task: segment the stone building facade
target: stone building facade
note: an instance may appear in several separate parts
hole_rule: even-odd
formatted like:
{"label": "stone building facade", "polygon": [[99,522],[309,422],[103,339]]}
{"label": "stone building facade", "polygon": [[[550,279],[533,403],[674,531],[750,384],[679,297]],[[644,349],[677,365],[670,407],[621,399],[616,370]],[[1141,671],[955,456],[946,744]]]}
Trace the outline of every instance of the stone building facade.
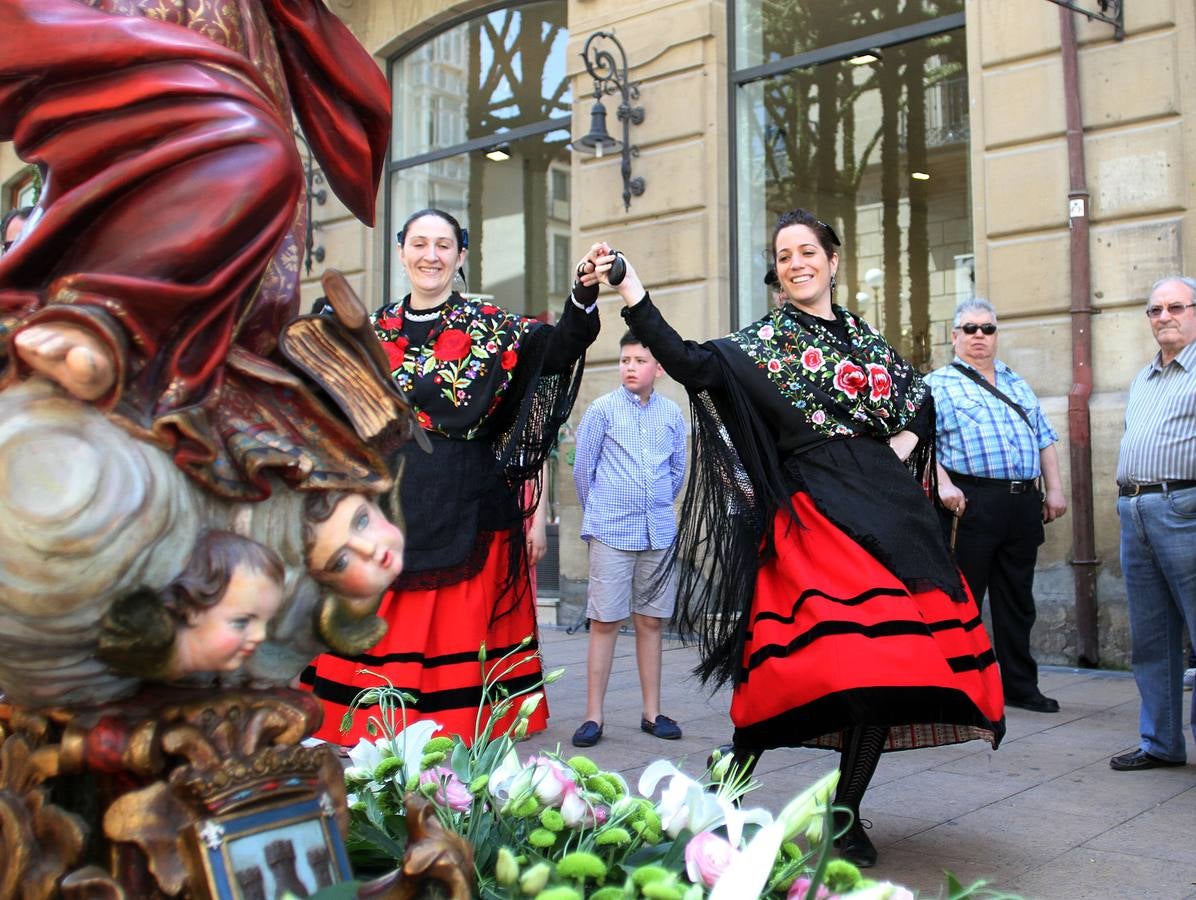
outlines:
{"label": "stone building facade", "polygon": [[[465,0],[327,0],[376,58],[394,86],[395,123],[389,167],[379,199],[379,228],[368,232],[331,196],[312,207],[322,264],[342,269],[371,304],[402,295],[403,283],[394,263],[394,235],[408,211],[433,204],[452,209],[472,231],[469,288],[531,315],[551,315],[567,291],[573,262],[598,238],[626,250],[670,320],[688,337],[715,337],[762,314],[769,300],[761,280],[771,221],[781,210],[803,204],[833,223],[845,240],[837,301],[863,312],[924,369],[949,361],[950,316],[956,300],[974,293],[993,300],[1002,318],[1001,356],[1033,385],[1063,440],[1060,452],[1069,485],[1067,396],[1071,386],[1068,161],[1059,8],[1046,0],[542,0],[530,3]],[[1125,600],[1118,561],[1114,473],[1126,388],[1155,348],[1142,309],[1153,280],[1192,269],[1196,244],[1196,9],[1189,0],[1127,0],[1123,41],[1106,24],[1077,17],[1079,82],[1090,201],[1093,371],[1092,445],[1101,663],[1128,665]],[[632,173],[645,187],[625,207],[619,153],[584,157],[566,145],[590,130],[594,85],[580,55],[588,37],[612,31],[624,48],[644,119],[631,127]],[[1049,528],[1036,583],[1041,618],[1034,638],[1042,661],[1076,661],[1071,526],[1067,518]],[[569,466],[571,435],[565,432],[554,477],[554,510],[559,518],[559,621],[580,615],[587,564]],[[603,299],[604,331],[591,352],[575,422],[590,400],[617,385],[618,299]],[[0,144],[0,181],[7,210],[25,178],[9,146]],[[605,96],[607,128],[621,138],[617,97]],[[303,283],[306,302],[320,293],[313,277]],[[683,403],[683,393],[667,379],[661,389]]]}

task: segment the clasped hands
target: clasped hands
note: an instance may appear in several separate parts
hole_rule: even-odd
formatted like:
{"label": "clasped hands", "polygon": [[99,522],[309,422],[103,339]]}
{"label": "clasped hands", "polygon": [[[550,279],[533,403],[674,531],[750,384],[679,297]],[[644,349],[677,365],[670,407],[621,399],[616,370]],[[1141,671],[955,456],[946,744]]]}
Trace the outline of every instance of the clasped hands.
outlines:
{"label": "clasped hands", "polygon": [[[599,285],[614,287],[628,306],[633,305],[643,299],[646,292],[633,266],[625,255],[618,254],[604,241],[592,245],[576,267],[577,280],[584,288]],[[618,286],[611,285],[610,273],[618,256],[622,256],[626,271]]]}

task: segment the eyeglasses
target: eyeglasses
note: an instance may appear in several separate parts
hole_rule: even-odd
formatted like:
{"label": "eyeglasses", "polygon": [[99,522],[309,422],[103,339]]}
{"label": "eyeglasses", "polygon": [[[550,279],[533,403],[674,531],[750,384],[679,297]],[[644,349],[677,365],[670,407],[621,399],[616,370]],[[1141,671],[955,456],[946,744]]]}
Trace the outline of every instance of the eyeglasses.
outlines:
{"label": "eyeglasses", "polygon": [[1146,315],[1151,319],[1156,319],[1160,317],[1165,309],[1172,317],[1177,317],[1181,315],[1185,309],[1196,306],[1196,303],[1174,303],[1164,306],[1149,306],[1145,311]]}
{"label": "eyeglasses", "polygon": [[997,332],[997,325],[993,323],[986,323],[982,324],[972,323],[966,323],[957,327],[968,335],[974,335],[978,330],[987,336],[991,336]]}

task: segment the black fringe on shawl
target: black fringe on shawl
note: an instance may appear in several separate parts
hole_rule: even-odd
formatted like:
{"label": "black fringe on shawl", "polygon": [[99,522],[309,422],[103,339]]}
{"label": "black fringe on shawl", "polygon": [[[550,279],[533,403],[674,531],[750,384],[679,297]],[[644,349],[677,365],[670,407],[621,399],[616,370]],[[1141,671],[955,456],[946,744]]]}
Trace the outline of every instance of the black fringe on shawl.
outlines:
{"label": "black fringe on shawl", "polygon": [[788,510],[793,527],[800,527],[784,478],[774,439],[724,362],[720,351],[719,362],[725,368],[724,389],[715,394],[707,391],[691,392],[692,442],[689,483],[680,508],[678,533],[661,578],[676,570],[678,581],[678,604],[674,618],[683,635],[697,635],[701,661],[694,671],[704,683],[716,688],[738,678],[758,566],[773,552],[770,526],[777,510]]}
{"label": "black fringe on shawl", "polygon": [[510,596],[510,604],[491,613],[493,622],[515,610],[524,599],[530,582],[518,578],[528,565],[524,528],[534,514],[541,497],[543,469],[557,443],[560,429],[568,418],[576,400],[584,370],[584,353],[565,371],[554,373],[544,372],[551,327],[537,326],[530,331],[519,350],[523,360],[508,388],[507,401],[495,416],[496,431],[492,441],[498,471],[517,500],[519,512],[518,526],[510,531],[507,577],[500,597]]}

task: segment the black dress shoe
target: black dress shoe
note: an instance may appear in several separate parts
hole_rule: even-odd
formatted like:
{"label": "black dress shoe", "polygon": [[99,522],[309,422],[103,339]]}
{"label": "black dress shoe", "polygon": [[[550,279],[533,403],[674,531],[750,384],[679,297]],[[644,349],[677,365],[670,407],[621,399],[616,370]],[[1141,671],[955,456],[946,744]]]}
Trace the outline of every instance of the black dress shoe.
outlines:
{"label": "black dress shoe", "polygon": [[834,845],[838,852],[840,857],[858,868],[870,868],[876,864],[878,857],[878,852],[866,833],[864,824],[858,819],[853,822],[848,831],[834,841]]}
{"label": "black dress shoe", "polygon": [[1177,761],[1165,760],[1154,756],[1140,749],[1110,759],[1110,767],[1117,771],[1133,771],[1165,767],[1174,767],[1186,765],[1186,761]]}
{"label": "black dress shoe", "polygon": [[1057,713],[1061,709],[1058,701],[1038,693],[1026,698],[1006,698],[1005,705],[1040,713]]}

